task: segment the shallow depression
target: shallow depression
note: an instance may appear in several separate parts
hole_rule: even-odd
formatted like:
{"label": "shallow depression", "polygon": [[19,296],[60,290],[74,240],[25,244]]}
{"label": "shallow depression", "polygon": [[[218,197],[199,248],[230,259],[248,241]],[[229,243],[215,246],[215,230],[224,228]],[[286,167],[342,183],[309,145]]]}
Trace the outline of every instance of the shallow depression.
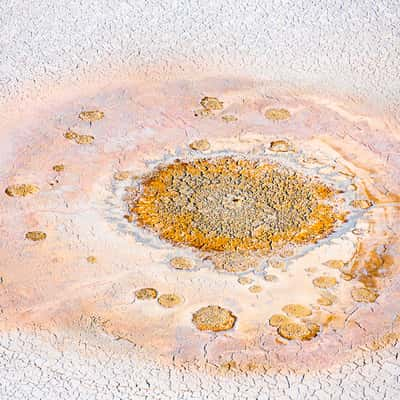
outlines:
{"label": "shallow depression", "polygon": [[273,163],[229,157],[220,157],[190,161],[178,161],[159,168],[149,176],[142,178],[140,194],[130,201],[130,211],[136,215],[136,221],[139,225],[150,228],[162,238],[177,244],[189,245],[204,251],[237,251],[260,250],[266,252],[289,245],[311,243],[330,234],[339,220],[345,218],[337,213],[332,203],[334,199],[334,190],[317,180],[308,178],[295,171]]}

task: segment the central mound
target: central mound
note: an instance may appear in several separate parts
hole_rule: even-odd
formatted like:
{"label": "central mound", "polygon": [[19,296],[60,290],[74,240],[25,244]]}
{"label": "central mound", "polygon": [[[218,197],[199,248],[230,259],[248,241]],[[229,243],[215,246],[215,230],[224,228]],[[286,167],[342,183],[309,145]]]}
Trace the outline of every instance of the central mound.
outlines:
{"label": "central mound", "polygon": [[141,181],[141,191],[131,209],[136,216],[138,225],[150,228],[162,238],[177,244],[187,245],[206,251],[272,250],[290,244],[312,243],[328,235],[333,229],[338,217],[328,199],[333,198],[334,191],[322,183],[278,164],[255,160],[239,159],[232,157],[219,157],[211,159],[199,159],[187,162],[178,160],[168,165],[160,167],[152,174]]}

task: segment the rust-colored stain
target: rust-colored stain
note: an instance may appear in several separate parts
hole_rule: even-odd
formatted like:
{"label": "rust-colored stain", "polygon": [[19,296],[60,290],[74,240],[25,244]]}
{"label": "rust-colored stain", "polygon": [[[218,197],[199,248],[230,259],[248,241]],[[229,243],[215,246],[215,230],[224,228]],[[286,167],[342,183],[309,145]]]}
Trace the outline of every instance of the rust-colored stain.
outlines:
{"label": "rust-colored stain", "polygon": [[162,238],[177,244],[183,244],[207,251],[265,250],[291,244],[313,243],[332,232],[338,217],[332,205],[327,201],[333,197],[333,191],[322,183],[303,177],[297,172],[275,165],[262,162],[225,157],[212,159],[201,159],[189,162],[178,161],[158,169],[151,176],[143,178],[141,194],[130,210],[136,214],[138,224],[154,231]]}
{"label": "rust-colored stain", "polygon": [[5,191],[6,194],[11,197],[25,197],[29,195],[37,193],[39,191],[39,187],[37,185],[31,184],[17,184],[9,186],[8,186]]}
{"label": "rust-colored stain", "polygon": [[384,246],[380,249],[376,248],[371,249],[366,247],[365,244],[360,243],[356,252],[350,273],[352,277],[362,283],[367,288],[378,288],[378,279],[390,274],[390,269],[394,262],[393,258],[389,253],[388,255]]}

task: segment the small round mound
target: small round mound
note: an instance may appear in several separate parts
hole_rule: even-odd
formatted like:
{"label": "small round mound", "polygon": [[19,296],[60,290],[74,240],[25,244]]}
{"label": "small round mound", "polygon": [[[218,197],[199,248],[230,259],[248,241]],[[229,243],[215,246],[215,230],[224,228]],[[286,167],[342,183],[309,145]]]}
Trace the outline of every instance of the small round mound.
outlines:
{"label": "small round mound", "polygon": [[33,184],[14,184],[16,185],[11,185],[6,188],[5,192],[8,196],[13,197],[25,197],[32,194],[36,193],[39,191],[39,187]]}
{"label": "small round mound", "polygon": [[178,270],[190,270],[194,268],[194,264],[193,261],[187,258],[183,257],[175,257],[170,260],[170,265],[174,268]]}
{"label": "small round mound", "polygon": [[286,339],[291,340],[303,340],[301,341],[310,340],[317,336],[320,331],[319,325],[312,323],[308,323],[306,324],[289,321],[285,321],[279,325],[277,331],[280,336]]}
{"label": "small round mound", "polygon": [[310,308],[299,304],[288,304],[283,307],[282,310],[283,311],[288,315],[294,317],[301,318],[309,316],[313,313],[312,312]]}
{"label": "small round mound", "polygon": [[162,306],[166,308],[172,308],[180,304],[181,304],[182,300],[181,297],[175,294],[161,294],[158,299],[158,303]]}
{"label": "small round mound", "polygon": [[47,235],[45,232],[39,231],[30,231],[25,234],[25,238],[32,241],[41,241],[46,239]]}
{"label": "small round mound", "polygon": [[325,289],[334,287],[338,282],[335,277],[327,276],[322,276],[314,279],[313,282],[314,286],[318,287],[319,288]]}
{"label": "small round mound", "polygon": [[140,300],[151,300],[156,298],[158,293],[157,294],[157,290],[153,288],[144,288],[137,290],[135,293],[135,297]]}
{"label": "small round mound", "polygon": [[306,325],[294,322],[293,322],[289,320],[282,323],[278,326],[278,334],[283,337],[289,340],[303,340],[309,336],[311,332],[310,331],[306,326]]}
{"label": "small round mound", "polygon": [[378,294],[371,290],[367,288],[354,288],[351,293],[353,299],[357,302],[371,303],[375,302],[378,297]]}
{"label": "small round mound", "polygon": [[192,321],[196,327],[198,329],[202,331],[212,331],[217,332],[232,329],[235,323],[237,318],[231,311],[216,305],[209,305],[211,306],[204,307],[195,312],[193,315]]}
{"label": "small round mound", "polygon": [[269,325],[273,327],[278,327],[284,323],[289,321],[289,318],[286,316],[282,314],[275,314],[271,316],[269,320]]}
{"label": "small round mound", "polygon": [[79,119],[80,119],[87,122],[92,122],[100,120],[104,118],[104,112],[97,110],[89,110],[87,111],[83,111],[79,113]]}
{"label": "small round mound", "polygon": [[267,119],[277,121],[288,120],[291,116],[290,112],[286,109],[280,108],[273,108],[266,110],[264,115]]}

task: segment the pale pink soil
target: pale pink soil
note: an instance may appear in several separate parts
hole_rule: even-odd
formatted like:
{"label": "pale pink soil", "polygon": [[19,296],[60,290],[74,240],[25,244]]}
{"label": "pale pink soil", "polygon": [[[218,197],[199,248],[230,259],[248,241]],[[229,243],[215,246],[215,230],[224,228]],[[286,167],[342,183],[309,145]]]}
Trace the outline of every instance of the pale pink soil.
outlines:
{"label": "pale pink soil", "polygon": [[[126,339],[145,348],[149,353],[166,361],[221,364],[232,359],[245,369],[250,365],[302,368],[317,368],[347,359],[358,345],[366,345],[392,331],[399,332],[400,295],[399,268],[399,189],[400,185],[399,128],[388,115],[377,115],[374,110],[358,104],[275,88],[268,82],[205,78],[194,81],[171,81],[163,83],[147,81],[126,81],[107,86],[84,88],[78,93],[65,89],[44,103],[20,106],[3,120],[0,133],[1,158],[0,163],[0,252],[1,278],[0,302],[3,313],[0,324],[2,330],[39,326],[53,331],[70,329],[78,335],[89,321],[109,334]],[[151,233],[139,233],[124,220],[123,187],[129,183],[113,181],[114,172],[128,170],[137,175],[149,172],[158,162],[193,156],[188,143],[206,137],[211,143],[210,156],[219,151],[238,151],[248,156],[264,155],[271,140],[288,139],[299,152],[314,156],[337,171],[351,172],[358,187],[357,198],[371,198],[375,207],[353,220],[366,233],[358,239],[348,231],[335,242],[338,247],[329,251],[330,242],[307,258],[299,258],[289,264],[288,270],[275,285],[261,280],[262,275],[253,275],[265,290],[256,295],[237,283],[237,276],[217,273],[188,249],[175,248],[154,238]],[[348,295],[353,284],[342,281],[336,293],[340,299],[333,313],[346,316],[342,324],[325,326],[318,337],[308,342],[277,342],[276,330],[268,326],[268,318],[285,304],[299,301],[314,305],[319,294],[311,284],[314,275],[307,275],[304,268],[315,267],[321,273],[329,272],[322,265],[323,257],[349,257],[357,239],[366,244],[367,248],[383,248],[395,260],[386,276],[379,280],[379,299],[373,304],[354,303]],[[191,322],[192,313],[207,304],[217,304],[231,309],[239,319],[234,329],[218,335],[197,331]],[[181,306],[166,310],[155,301],[144,302],[134,301],[134,290],[143,287],[154,287],[161,293],[176,292],[185,299]],[[224,110],[211,118],[194,117],[194,110],[200,109],[199,102],[204,95],[216,96],[224,102]],[[11,198],[4,194],[5,187],[16,183],[34,183],[40,187],[40,193],[24,198]],[[174,271],[167,262],[171,257],[182,254],[192,256],[199,267],[194,271]],[[268,107],[285,107],[292,113],[292,119],[279,123],[266,120],[262,114]],[[80,145],[63,138],[67,128],[95,136],[94,144]],[[98,109],[105,112],[105,118],[91,125],[76,118],[83,109]],[[24,238],[25,232],[40,229],[48,234],[44,242],[30,242]],[[225,114],[238,116],[238,122],[226,123],[220,117]],[[57,173],[52,170],[52,165],[65,164],[65,171]],[[95,255],[98,263],[90,264],[85,258]]]}

